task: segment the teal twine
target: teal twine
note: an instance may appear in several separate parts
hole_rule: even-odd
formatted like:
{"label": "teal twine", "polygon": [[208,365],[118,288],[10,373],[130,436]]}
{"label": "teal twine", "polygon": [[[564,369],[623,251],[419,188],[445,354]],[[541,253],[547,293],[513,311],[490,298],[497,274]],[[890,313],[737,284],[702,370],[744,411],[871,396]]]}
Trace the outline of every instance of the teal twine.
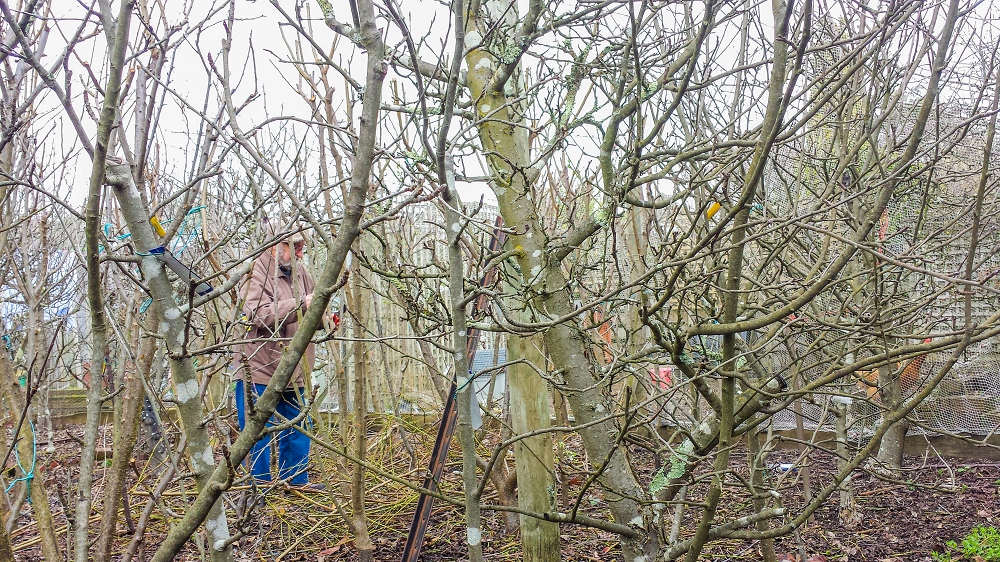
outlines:
{"label": "teal twine", "polygon": [[[34,471],[36,466],[37,454],[37,441],[35,437],[35,429],[32,422],[28,421],[32,436],[32,458],[30,470],[25,470],[19,455],[18,448],[15,446],[14,450],[16,462],[19,469],[26,475],[12,480],[4,492],[9,493],[16,483],[21,481],[25,481],[30,492],[30,486],[34,476]],[[30,493],[27,495],[29,505],[30,503]]]}
{"label": "teal twine", "polygon": [[150,296],[143,303],[139,310],[139,314],[144,314],[148,309],[151,304],[152,304],[153,300]]}
{"label": "teal twine", "polygon": [[[113,225],[109,222],[104,224],[102,230],[106,239],[112,239],[112,234],[111,236]],[[115,237],[116,240],[121,241],[129,238],[132,236],[131,233],[126,233]],[[103,244],[98,244],[98,252],[102,254],[105,250]]]}
{"label": "teal twine", "polygon": [[[103,225],[103,231],[106,238],[111,239],[113,235],[111,235],[113,227],[112,223],[108,222]],[[115,237],[116,240],[121,241],[129,238],[132,236],[131,233],[124,233]]]}
{"label": "teal twine", "polygon": [[[189,216],[206,208],[206,204],[194,207],[186,213],[176,238],[172,252],[176,255],[180,255],[191,241],[198,235],[199,228],[196,226],[188,233],[185,240],[185,232],[184,225],[187,221]],[[103,225],[103,231],[106,238],[110,239],[113,227],[112,223],[108,222]],[[132,233],[124,233],[114,238],[119,241],[125,240],[131,237]],[[136,254],[142,256],[148,256],[152,254],[136,251]],[[175,219],[169,219],[161,222],[161,224],[170,224]],[[104,251],[103,245],[99,245],[99,253]],[[177,246],[183,239],[183,243],[178,250]]]}
{"label": "teal twine", "polygon": [[[199,228],[196,226],[187,232],[187,236],[185,237],[184,225],[190,216],[209,206],[207,205],[200,205],[193,207],[185,214],[177,233],[177,238],[174,239],[174,246],[171,252],[176,255],[181,255],[194,238],[198,236],[198,232]],[[105,238],[111,240],[111,230],[115,226],[109,222],[105,222],[103,229]],[[120,234],[114,238],[119,241],[125,240],[132,237],[131,231],[124,234]],[[104,252],[104,244],[98,244],[97,249],[98,253]],[[147,256],[152,255],[145,252],[136,251],[136,255]],[[159,224],[169,224],[175,221],[173,219],[168,219]]]}
{"label": "teal twine", "polygon": [[173,246],[172,253],[177,256],[181,255],[191,241],[196,238],[199,230],[199,226],[194,226],[188,231],[185,230],[185,225],[188,221],[188,217],[207,207],[203,205],[194,207],[187,212],[178,230],[177,237]]}
{"label": "teal twine", "polygon": [[[186,220],[187,215],[190,215],[203,209],[207,208],[207,205],[198,206],[194,207],[186,213],[185,218]],[[172,218],[160,221],[161,225],[166,224],[170,224],[175,220]]]}
{"label": "teal twine", "polygon": [[461,385],[457,387],[455,392],[456,396],[461,391],[480,375],[478,373],[474,375],[470,369],[469,371],[469,376],[468,380]]}

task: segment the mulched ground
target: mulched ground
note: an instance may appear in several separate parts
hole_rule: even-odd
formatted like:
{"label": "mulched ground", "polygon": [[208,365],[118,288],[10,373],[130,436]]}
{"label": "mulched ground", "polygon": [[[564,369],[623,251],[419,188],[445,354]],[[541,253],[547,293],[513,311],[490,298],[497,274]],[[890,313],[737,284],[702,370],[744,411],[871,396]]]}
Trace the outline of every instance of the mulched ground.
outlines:
{"label": "mulched ground", "polygon": [[[807,552],[809,562],[839,561],[930,561],[932,551],[943,551],[947,540],[959,540],[976,525],[1000,526],[1000,466],[991,462],[949,459],[946,466],[939,458],[907,457],[906,484],[887,483],[859,470],[853,477],[860,520],[852,529],[840,524],[836,499],[816,512],[812,521],[795,536],[776,540],[777,554],[785,560],[798,560],[799,540]],[[235,549],[237,561],[273,560],[326,562],[358,559],[344,520],[325,494],[301,494],[272,489],[262,496],[261,507],[242,519],[245,536]],[[366,479],[367,513],[376,560],[399,560],[417,497],[395,483],[368,475]],[[417,482],[433,439],[433,429],[409,429],[416,446],[415,459],[406,455],[398,432],[387,430],[370,436],[369,460]],[[80,428],[69,428],[56,431],[57,453],[40,457],[58,525],[65,534],[64,501],[69,501],[67,482],[75,479],[75,460],[80,447],[71,438]],[[463,509],[437,503],[422,552],[422,561],[465,560]],[[562,560],[601,561],[622,559],[614,537],[606,532],[566,525],[561,527]],[[520,560],[517,533],[506,532],[502,513],[489,510],[483,513],[483,543],[486,560]],[[40,560],[30,508],[25,504],[12,537],[18,562]],[[758,543],[741,541],[712,544],[703,554],[703,560],[726,561],[760,560]],[[317,449],[312,480],[339,481],[346,477],[333,456]],[[836,463],[831,456],[816,452],[809,457],[813,490],[829,482]],[[727,487],[720,513],[722,517],[748,513],[749,497],[735,487]],[[794,514],[803,503],[802,478],[793,472],[782,490],[782,502]],[[167,529],[162,515],[157,511],[145,536],[146,549],[135,560],[147,560]],[[578,440],[568,440],[561,459],[568,479],[585,465]],[[458,446],[452,450],[442,491],[461,498]],[[606,517],[605,503],[593,493],[584,496],[582,508],[593,516]],[[132,517],[141,512],[147,498],[132,480]],[[776,451],[768,458],[771,466],[794,461],[795,451]],[[739,447],[731,455],[734,469],[745,473],[746,453]],[[696,510],[688,509],[681,538],[694,532]],[[168,500],[175,512],[184,507],[179,485]],[[177,560],[202,560],[198,549],[193,543]],[[498,503],[496,491],[489,485],[483,502]],[[231,522],[236,529],[238,520],[232,515],[239,500],[230,505]],[[122,536],[116,551],[122,551],[131,537]],[[654,472],[651,459],[644,478]],[[94,496],[102,493],[99,481]],[[514,470],[510,460],[504,468]]]}
{"label": "mulched ground", "polygon": [[[908,485],[887,483],[863,472],[855,472],[853,482],[860,520],[853,528],[845,528],[839,521],[837,500],[817,510],[813,521],[802,531],[801,539],[810,555],[824,555],[830,561],[931,561],[931,552],[944,552],[947,540],[959,540],[977,525],[1000,526],[1000,465],[983,461],[948,459],[947,467],[938,458],[927,462],[921,457],[907,457],[904,479],[913,483]],[[812,477],[828,484],[836,461],[828,456],[815,454]],[[786,538],[778,542],[778,553],[797,551],[797,545],[793,538]],[[797,504],[802,501],[801,490],[795,490],[793,496]]]}

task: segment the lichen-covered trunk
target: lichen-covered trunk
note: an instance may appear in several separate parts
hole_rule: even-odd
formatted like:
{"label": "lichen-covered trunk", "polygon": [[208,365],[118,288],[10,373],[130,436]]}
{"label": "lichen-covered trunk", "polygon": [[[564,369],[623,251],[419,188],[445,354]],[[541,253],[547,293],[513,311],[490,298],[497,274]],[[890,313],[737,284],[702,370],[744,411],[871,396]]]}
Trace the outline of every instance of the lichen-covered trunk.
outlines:
{"label": "lichen-covered trunk", "polygon": [[[10,540],[10,536],[7,532],[5,525],[0,524],[0,562],[14,562],[14,557]],[[8,514],[5,505],[0,510],[0,521],[5,521]]]}
{"label": "lichen-covered trunk", "polygon": [[[479,118],[479,137],[489,165],[500,212],[506,225],[516,225],[516,232],[509,237],[509,247],[515,250],[520,273],[519,297],[530,303],[537,320],[573,314],[573,300],[558,261],[550,259],[545,234],[531,192],[537,173],[531,166],[527,128],[514,125],[525,122],[521,105],[525,91],[520,68],[516,68],[498,92],[492,85],[504,68],[499,60],[485,48],[472,48],[465,58],[469,70],[466,79]],[[622,540],[625,559],[631,562],[657,550],[655,533],[646,536],[644,530],[652,523],[651,516],[643,519],[636,499],[649,496],[634,478],[614,420],[608,416],[614,411],[615,402],[606,396],[589,353],[589,345],[572,322],[563,322],[544,329],[543,338],[553,364],[560,366],[569,392],[567,396],[578,424],[582,426],[579,432],[591,462],[603,468],[598,480],[616,522],[632,526],[641,533],[639,538]],[[513,32],[517,7],[501,1],[483,3],[481,13],[469,14],[466,36],[470,46],[479,44],[488,32],[498,36]],[[493,26],[487,22],[487,13],[505,15],[505,25]],[[514,46],[514,38],[509,36],[504,39]],[[524,485],[519,474],[519,486]]]}
{"label": "lichen-covered trunk", "polygon": [[[22,483],[28,487],[31,504],[37,523],[43,557],[46,562],[59,562],[64,559],[59,548],[42,468],[36,464],[36,449],[37,435],[31,422],[32,414],[25,402],[25,397],[6,354],[0,352],[0,383],[3,387],[0,397],[6,400],[14,417],[15,428],[20,427],[15,437],[17,450],[22,471],[17,477],[26,479]],[[3,533],[7,538],[9,545],[9,537],[4,529]]]}
{"label": "lichen-covered trunk", "polygon": [[[508,361],[523,360],[532,363],[512,365],[507,369],[507,378],[510,395],[511,426],[514,434],[522,434],[539,429],[548,428],[551,424],[547,384],[536,371],[545,367],[545,358],[539,348],[541,342],[540,338],[508,336]],[[519,440],[515,445],[515,468],[517,476],[518,504],[520,508],[534,512],[543,513],[557,510],[553,470],[554,458],[551,432]],[[520,520],[523,548],[523,561],[534,562],[559,560],[559,525],[555,523],[521,515]]]}

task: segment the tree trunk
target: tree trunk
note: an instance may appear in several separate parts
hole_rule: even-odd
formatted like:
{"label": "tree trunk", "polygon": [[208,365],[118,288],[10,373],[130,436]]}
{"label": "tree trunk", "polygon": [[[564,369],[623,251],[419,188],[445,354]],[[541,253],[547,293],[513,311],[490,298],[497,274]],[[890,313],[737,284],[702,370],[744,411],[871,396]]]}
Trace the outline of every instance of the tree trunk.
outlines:
{"label": "tree trunk", "polygon": [[[877,457],[881,469],[886,471],[890,476],[899,477],[904,453],[905,438],[909,425],[906,420],[902,419],[891,426],[886,432],[880,444]],[[895,412],[902,403],[902,395],[899,377],[891,366],[883,366],[878,368],[878,377],[880,401],[886,412]]]}
{"label": "tree trunk", "polygon": [[103,512],[97,544],[95,560],[102,562],[110,559],[114,539],[116,535],[118,510],[122,500],[125,487],[126,474],[138,436],[139,417],[142,412],[145,393],[141,378],[147,376],[151,368],[157,341],[153,335],[157,331],[158,322],[155,305],[148,310],[145,325],[145,336],[142,341],[137,364],[134,371],[126,371],[123,382],[122,407],[121,418],[118,423],[113,450],[112,465],[105,481],[105,492]]}
{"label": "tree trunk", "polygon": [[[9,534],[5,524],[8,518],[7,501],[0,501],[0,562],[14,562],[13,554]],[[5,174],[10,175],[13,150],[13,143],[9,143],[0,154],[0,168]],[[5,252],[8,232],[5,222],[0,218],[0,253]],[[8,187],[3,184],[0,188],[0,202],[7,202]],[[5,350],[0,353],[4,357],[0,358],[3,363],[0,369],[6,370],[10,369]],[[6,432],[0,432],[0,445],[6,452],[8,446],[6,438]],[[4,217],[6,203],[0,203],[0,217]],[[0,385],[9,377],[5,373],[0,373]]]}
{"label": "tree trunk", "polygon": [[[205,413],[202,403],[202,386],[199,382],[192,357],[186,351],[189,335],[187,319],[174,300],[173,288],[167,276],[163,263],[147,252],[158,245],[129,166],[125,164],[108,167],[107,180],[112,187],[136,247],[143,253],[140,267],[163,322],[158,326],[170,356],[169,364],[174,384],[174,394],[182,427],[187,437],[187,452],[199,492],[207,486],[215,467],[215,458],[209,434],[203,423]],[[229,528],[223,504],[216,502],[208,512],[209,519],[205,526],[212,560],[216,562],[230,562],[232,558]]]}
{"label": "tree trunk", "polygon": [[[14,556],[10,540],[10,536],[6,529],[6,527],[3,523],[7,518],[8,515],[5,502],[0,502],[0,562],[14,562]],[[0,440],[0,444],[4,445],[6,450],[5,435]]]}
{"label": "tree trunk", "polygon": [[107,364],[108,344],[100,270],[100,248],[99,233],[101,217],[101,203],[110,139],[115,126],[115,118],[122,85],[122,79],[133,1],[127,0],[121,2],[117,26],[114,35],[114,44],[110,46],[110,73],[99,122],[89,186],[89,193],[85,215],[86,264],[90,313],[92,346],[90,381],[87,394],[87,410],[77,489],[73,543],[73,558],[75,562],[86,562],[89,558],[89,525],[92,503],[93,474],[102,403],[104,369]]}
{"label": "tree trunk", "polygon": [[[524,78],[520,66],[515,65],[505,83],[498,88],[493,83],[508,70],[484,47],[468,51],[466,63],[469,70],[466,80],[480,120],[479,137],[494,181],[493,186],[505,225],[517,225],[517,232],[508,238],[509,247],[517,250],[516,261],[520,269],[518,293],[528,300],[541,317],[571,315],[574,310],[573,300],[560,266],[561,259],[553,259],[531,193],[538,171],[531,166],[527,128],[509,123],[523,123]],[[624,449],[618,447],[621,435],[614,422],[606,418],[616,407],[616,401],[605,396],[594,371],[589,342],[580,334],[577,326],[570,322],[547,327],[542,337],[554,363],[562,368],[567,386],[574,391],[568,397],[577,423],[583,425],[579,431],[590,459],[607,464],[597,481],[608,496],[610,508],[615,521],[636,526],[641,538],[622,540],[626,561],[641,559],[658,551],[655,534],[646,535],[641,529],[653,524],[651,516],[643,525],[636,499],[645,496],[629,465]],[[469,14],[466,30],[470,45],[489,34],[502,36],[515,45],[514,27],[518,19],[516,4],[504,1],[495,0],[482,3],[482,12]],[[492,22],[487,13],[503,15],[503,22]],[[538,473],[518,482],[520,487]],[[544,368],[544,361],[536,364]]]}
{"label": "tree trunk", "polygon": [[[514,434],[522,434],[550,427],[551,421],[549,409],[547,383],[535,369],[545,368],[545,358],[538,348],[539,338],[526,338],[508,335],[508,361],[523,361],[531,364],[520,363],[507,367],[507,379],[510,392],[511,426]],[[553,467],[554,462],[551,433],[545,433],[517,441],[515,445],[515,467],[518,485],[518,503],[520,508],[537,513],[557,511]],[[560,559],[559,524],[521,514],[520,519],[524,562],[556,561]]]}
{"label": "tree trunk", "polygon": [[[793,402],[793,410],[795,417],[796,429],[797,449],[804,452],[807,448],[802,410],[802,397]],[[811,472],[809,468],[809,458],[806,452],[804,465],[800,468],[800,474],[802,479],[804,501],[808,503],[812,501],[812,489]],[[800,373],[796,372],[793,378],[793,390],[798,391],[800,384]]]}
{"label": "tree trunk", "polygon": [[[472,396],[476,389],[469,371],[467,309],[464,288],[464,258],[461,246],[461,236],[464,229],[460,217],[464,211],[459,195],[455,187],[454,163],[451,155],[442,155],[444,182],[444,212],[447,231],[449,268],[449,285],[452,326],[453,363],[457,377],[456,401],[457,411],[457,429],[463,462],[462,476],[465,499],[466,531],[470,562],[483,562],[482,531],[478,491],[476,443],[472,420],[472,408],[479,408]],[[529,561],[527,545],[524,550],[524,559]],[[521,538],[527,543],[524,533]]]}
{"label": "tree trunk", "polygon": [[[354,455],[361,460],[365,460],[367,437],[367,411],[368,407],[367,394],[368,363],[367,356],[369,346],[363,340],[368,337],[365,327],[367,304],[364,300],[360,276],[353,275],[350,290],[352,297],[354,349],[353,359],[354,391],[353,395],[354,415]],[[357,464],[351,468],[351,518],[349,522],[361,562],[374,562],[374,547],[369,534],[366,515],[365,497],[364,466]]]}
{"label": "tree trunk", "polygon": [[[756,427],[747,434],[748,456],[754,495],[753,502],[754,511],[758,513],[762,512],[766,506],[764,495],[766,463],[766,453],[762,449],[758,440],[760,435]],[[762,539],[760,543],[760,550],[764,562],[777,562],[773,539]],[[769,519],[761,519],[757,524],[758,531],[765,532],[770,528]]]}
{"label": "tree trunk", "polygon": [[[843,471],[848,463],[848,441],[847,428],[849,399],[838,397],[832,397],[833,407],[836,418],[837,447],[838,461],[838,470]],[[859,520],[855,505],[852,484],[852,479],[849,474],[841,484],[839,510],[839,517],[842,524],[848,528],[853,528]]]}
{"label": "tree trunk", "polygon": [[[768,102],[761,133],[741,189],[740,202],[732,225],[731,244],[728,257],[722,315],[724,324],[733,325],[741,313],[741,291],[747,230],[750,208],[763,172],[765,163],[780,126],[784,112],[782,104],[788,60],[788,45],[781,37],[786,33],[788,4],[775,1],[772,5],[774,21],[786,23],[775,26],[775,47],[773,68],[770,79]],[[686,559],[689,562],[696,562],[708,540],[711,524],[717,513],[724,477],[727,471],[733,433],[737,423],[735,407],[735,374],[740,369],[737,365],[736,332],[729,331],[722,334],[721,405],[719,416],[718,443],[713,476],[693,543]]]}
{"label": "tree trunk", "polygon": [[[15,422],[23,415],[19,432],[15,437],[17,450],[22,471],[20,478],[24,478],[23,485],[28,487],[31,504],[37,522],[43,556],[46,562],[61,562],[63,558],[59,547],[43,474],[36,457],[36,438],[35,429],[31,422],[30,408],[26,407],[25,398],[5,352],[0,352],[0,383],[4,388],[3,395],[15,417]],[[3,534],[7,539],[9,549],[9,536],[4,529]]]}

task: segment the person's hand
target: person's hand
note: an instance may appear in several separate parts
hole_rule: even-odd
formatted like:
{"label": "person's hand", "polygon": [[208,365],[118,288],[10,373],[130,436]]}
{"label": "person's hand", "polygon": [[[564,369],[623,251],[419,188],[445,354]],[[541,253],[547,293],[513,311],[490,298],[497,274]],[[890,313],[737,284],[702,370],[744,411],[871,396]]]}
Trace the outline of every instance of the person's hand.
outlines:
{"label": "person's hand", "polygon": [[312,298],[313,298],[313,294],[311,293],[306,295],[305,295],[302,300],[302,305],[304,309],[308,309],[311,304]]}

